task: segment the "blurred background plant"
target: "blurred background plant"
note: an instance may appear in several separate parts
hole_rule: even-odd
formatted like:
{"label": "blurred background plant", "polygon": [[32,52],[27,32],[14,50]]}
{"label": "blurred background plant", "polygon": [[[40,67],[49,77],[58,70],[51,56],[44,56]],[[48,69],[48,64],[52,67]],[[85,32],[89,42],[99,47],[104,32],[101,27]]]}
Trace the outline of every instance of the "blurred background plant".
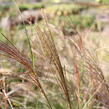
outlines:
{"label": "blurred background plant", "polygon": [[1,0],[0,3],[0,68],[0,109],[47,109],[49,108],[56,109],[109,109],[109,87],[108,89],[109,75],[108,73],[109,69],[109,46],[108,48],[109,40],[109,11],[108,0],[95,0],[91,1],[87,0],[50,0],[46,1],[40,0],[18,0],[14,1],[10,0]]}

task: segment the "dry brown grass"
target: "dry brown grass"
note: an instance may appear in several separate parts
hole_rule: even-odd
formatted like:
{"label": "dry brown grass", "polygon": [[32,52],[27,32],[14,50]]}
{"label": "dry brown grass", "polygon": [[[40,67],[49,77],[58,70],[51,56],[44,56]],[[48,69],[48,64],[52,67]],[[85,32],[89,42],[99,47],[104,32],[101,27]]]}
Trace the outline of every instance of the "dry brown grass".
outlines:
{"label": "dry brown grass", "polygon": [[[89,48],[89,46],[87,46],[87,37],[83,35],[76,31],[77,34],[74,36],[64,36],[62,32],[59,28],[52,28],[55,26],[50,25],[46,19],[45,17],[45,22],[44,27],[46,28],[42,28],[36,24],[35,29],[35,37],[32,44],[32,50],[37,59],[37,62],[33,63],[35,64],[35,68],[33,68],[33,64],[30,59],[26,56],[25,56],[7,39],[9,44],[6,43],[2,41],[0,41],[0,52],[24,65],[27,71],[25,74],[29,77],[29,79],[20,77],[20,75],[14,75],[12,76],[15,77],[24,79],[36,86],[37,86],[45,97],[48,102],[49,108],[54,108],[54,102],[60,102],[60,103],[63,107],[63,109],[66,108],[75,109],[73,108],[84,109],[91,109],[95,108],[97,109],[98,107],[108,109],[109,105],[109,89],[102,70],[99,65],[99,60],[96,53],[93,48]],[[4,76],[8,76],[8,77],[13,75],[5,75]],[[52,89],[54,85],[56,88]],[[9,98],[7,101],[10,102]],[[46,92],[45,91],[45,87],[46,89],[47,87]],[[34,90],[37,91],[38,94],[38,90]],[[8,104],[12,105],[11,103]],[[67,104],[66,102],[67,99]],[[7,107],[7,102],[6,105]]]}
{"label": "dry brown grass", "polygon": [[[29,58],[23,55],[22,56],[22,52],[21,54],[20,51],[7,39],[9,41],[10,45],[2,41],[0,41],[0,51],[7,55],[9,55],[7,56],[15,60],[24,65],[27,70],[29,70],[29,72],[27,74],[32,80],[37,87],[40,88],[41,91],[45,97],[50,107],[51,108],[52,108],[47,97],[45,92],[43,88],[42,87],[37,75],[37,71],[35,70],[34,72],[34,69],[32,65],[32,63],[29,59]],[[5,35],[4,37],[6,38]]]}

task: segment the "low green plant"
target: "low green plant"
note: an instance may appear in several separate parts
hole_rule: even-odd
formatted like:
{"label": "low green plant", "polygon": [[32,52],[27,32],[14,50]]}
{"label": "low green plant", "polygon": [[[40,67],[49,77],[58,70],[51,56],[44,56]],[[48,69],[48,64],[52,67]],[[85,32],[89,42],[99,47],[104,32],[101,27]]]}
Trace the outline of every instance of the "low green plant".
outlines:
{"label": "low green plant", "polygon": [[33,9],[39,9],[44,8],[44,4],[42,3],[38,3],[36,4],[19,4],[19,8],[21,11]]}

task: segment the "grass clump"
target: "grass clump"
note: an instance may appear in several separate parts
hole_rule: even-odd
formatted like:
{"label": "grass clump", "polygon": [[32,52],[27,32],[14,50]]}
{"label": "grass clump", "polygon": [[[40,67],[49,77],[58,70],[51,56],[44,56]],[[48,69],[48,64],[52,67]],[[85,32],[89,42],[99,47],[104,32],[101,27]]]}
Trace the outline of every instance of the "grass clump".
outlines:
{"label": "grass clump", "polygon": [[79,12],[87,7],[83,6],[80,6],[73,4],[58,4],[60,5],[55,5],[49,6],[45,8],[45,12],[48,13],[50,12],[51,14],[55,16],[55,15],[60,16],[66,16],[72,14],[76,14],[81,13]]}
{"label": "grass clump", "polygon": [[[44,20],[43,28],[36,24],[34,28],[33,26],[34,31],[30,38],[26,32],[27,38],[28,43],[29,41],[29,46],[31,53],[31,58],[28,58],[29,51],[22,53],[24,52],[19,51],[17,47],[3,34],[0,35],[4,36],[8,43],[4,41],[0,41],[0,54],[1,54],[10,58],[10,63],[12,64],[14,62],[11,60],[15,60],[25,67],[20,66],[20,69],[17,65],[16,72],[7,74],[2,73],[1,85],[0,89],[3,90],[0,92],[1,96],[1,104],[3,109],[7,107],[16,108],[14,109],[21,108],[27,108],[25,109],[31,108],[36,109],[34,108],[42,109],[40,108],[61,109],[97,109],[98,107],[103,108],[103,107],[108,108],[109,106],[109,90],[107,82],[104,77],[103,72],[99,64],[99,60],[97,56],[95,48],[91,45],[90,41],[87,36],[82,36],[75,28],[75,35],[64,35],[62,28],[59,28],[59,26],[55,26],[49,23],[44,13]],[[12,81],[8,82],[7,79],[11,79],[8,77],[18,78],[18,81]],[[86,25],[91,25],[90,22],[91,22],[89,16]],[[77,18],[76,16],[73,22],[73,20],[69,23],[75,23]],[[79,23],[77,21],[77,25],[79,25],[81,19],[83,20],[81,16],[79,19]],[[69,26],[68,21],[67,23],[65,19],[65,24]],[[85,25],[86,20],[84,20],[83,25]],[[6,97],[5,102],[2,98]],[[16,71],[12,69],[12,72]],[[5,85],[9,83],[9,86]],[[13,65],[16,65],[15,62]],[[27,50],[25,46],[25,50]],[[42,97],[41,93],[43,94]]]}

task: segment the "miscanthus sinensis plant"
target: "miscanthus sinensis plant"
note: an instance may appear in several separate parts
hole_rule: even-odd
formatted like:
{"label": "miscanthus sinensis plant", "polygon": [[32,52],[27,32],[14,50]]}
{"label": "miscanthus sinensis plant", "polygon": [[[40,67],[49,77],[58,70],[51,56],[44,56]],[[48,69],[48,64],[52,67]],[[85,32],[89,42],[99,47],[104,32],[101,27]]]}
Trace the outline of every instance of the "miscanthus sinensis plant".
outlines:
{"label": "miscanthus sinensis plant", "polygon": [[[28,76],[27,82],[28,81],[29,82],[36,87],[35,92],[36,95],[39,94],[41,98],[41,94],[45,97],[45,101],[41,103],[41,107],[38,107],[38,109],[46,108],[44,106],[45,104],[47,108],[54,109],[98,109],[98,107],[108,109],[109,107],[109,91],[107,83],[105,79],[102,71],[99,65],[96,53],[92,52],[93,49],[89,48],[88,47],[86,43],[86,37],[80,35],[80,33],[75,30],[76,31],[76,35],[75,36],[69,35],[71,36],[65,36],[59,27],[56,28],[56,27],[48,23],[47,19],[44,15],[45,22],[43,27],[39,26],[40,25],[35,25],[35,33],[32,44],[28,36],[28,41],[31,53],[31,58],[28,58],[28,56],[23,55],[7,38],[3,33],[2,35],[7,39],[8,43],[1,41],[0,42],[0,53],[10,58],[15,60],[21,64],[24,65],[26,72],[23,73]],[[7,92],[6,94],[5,88],[1,87],[1,96],[3,96],[7,99],[5,99],[6,103],[5,103],[4,107],[2,106],[3,102],[1,99],[1,105],[0,103],[1,108],[7,108],[11,107],[12,109],[16,108],[17,109],[13,101],[9,98]],[[37,105],[34,105],[36,106],[31,108],[33,109],[37,108]],[[14,78],[19,76],[16,73],[16,76],[14,74]],[[27,104],[24,108],[28,108]],[[33,104],[38,104],[34,102],[33,100]],[[36,90],[37,88],[41,90]],[[26,102],[28,105],[28,100]],[[35,56],[36,58],[36,63],[35,60]],[[42,92],[40,93],[40,94],[37,92]],[[37,100],[38,102],[38,97]]]}

